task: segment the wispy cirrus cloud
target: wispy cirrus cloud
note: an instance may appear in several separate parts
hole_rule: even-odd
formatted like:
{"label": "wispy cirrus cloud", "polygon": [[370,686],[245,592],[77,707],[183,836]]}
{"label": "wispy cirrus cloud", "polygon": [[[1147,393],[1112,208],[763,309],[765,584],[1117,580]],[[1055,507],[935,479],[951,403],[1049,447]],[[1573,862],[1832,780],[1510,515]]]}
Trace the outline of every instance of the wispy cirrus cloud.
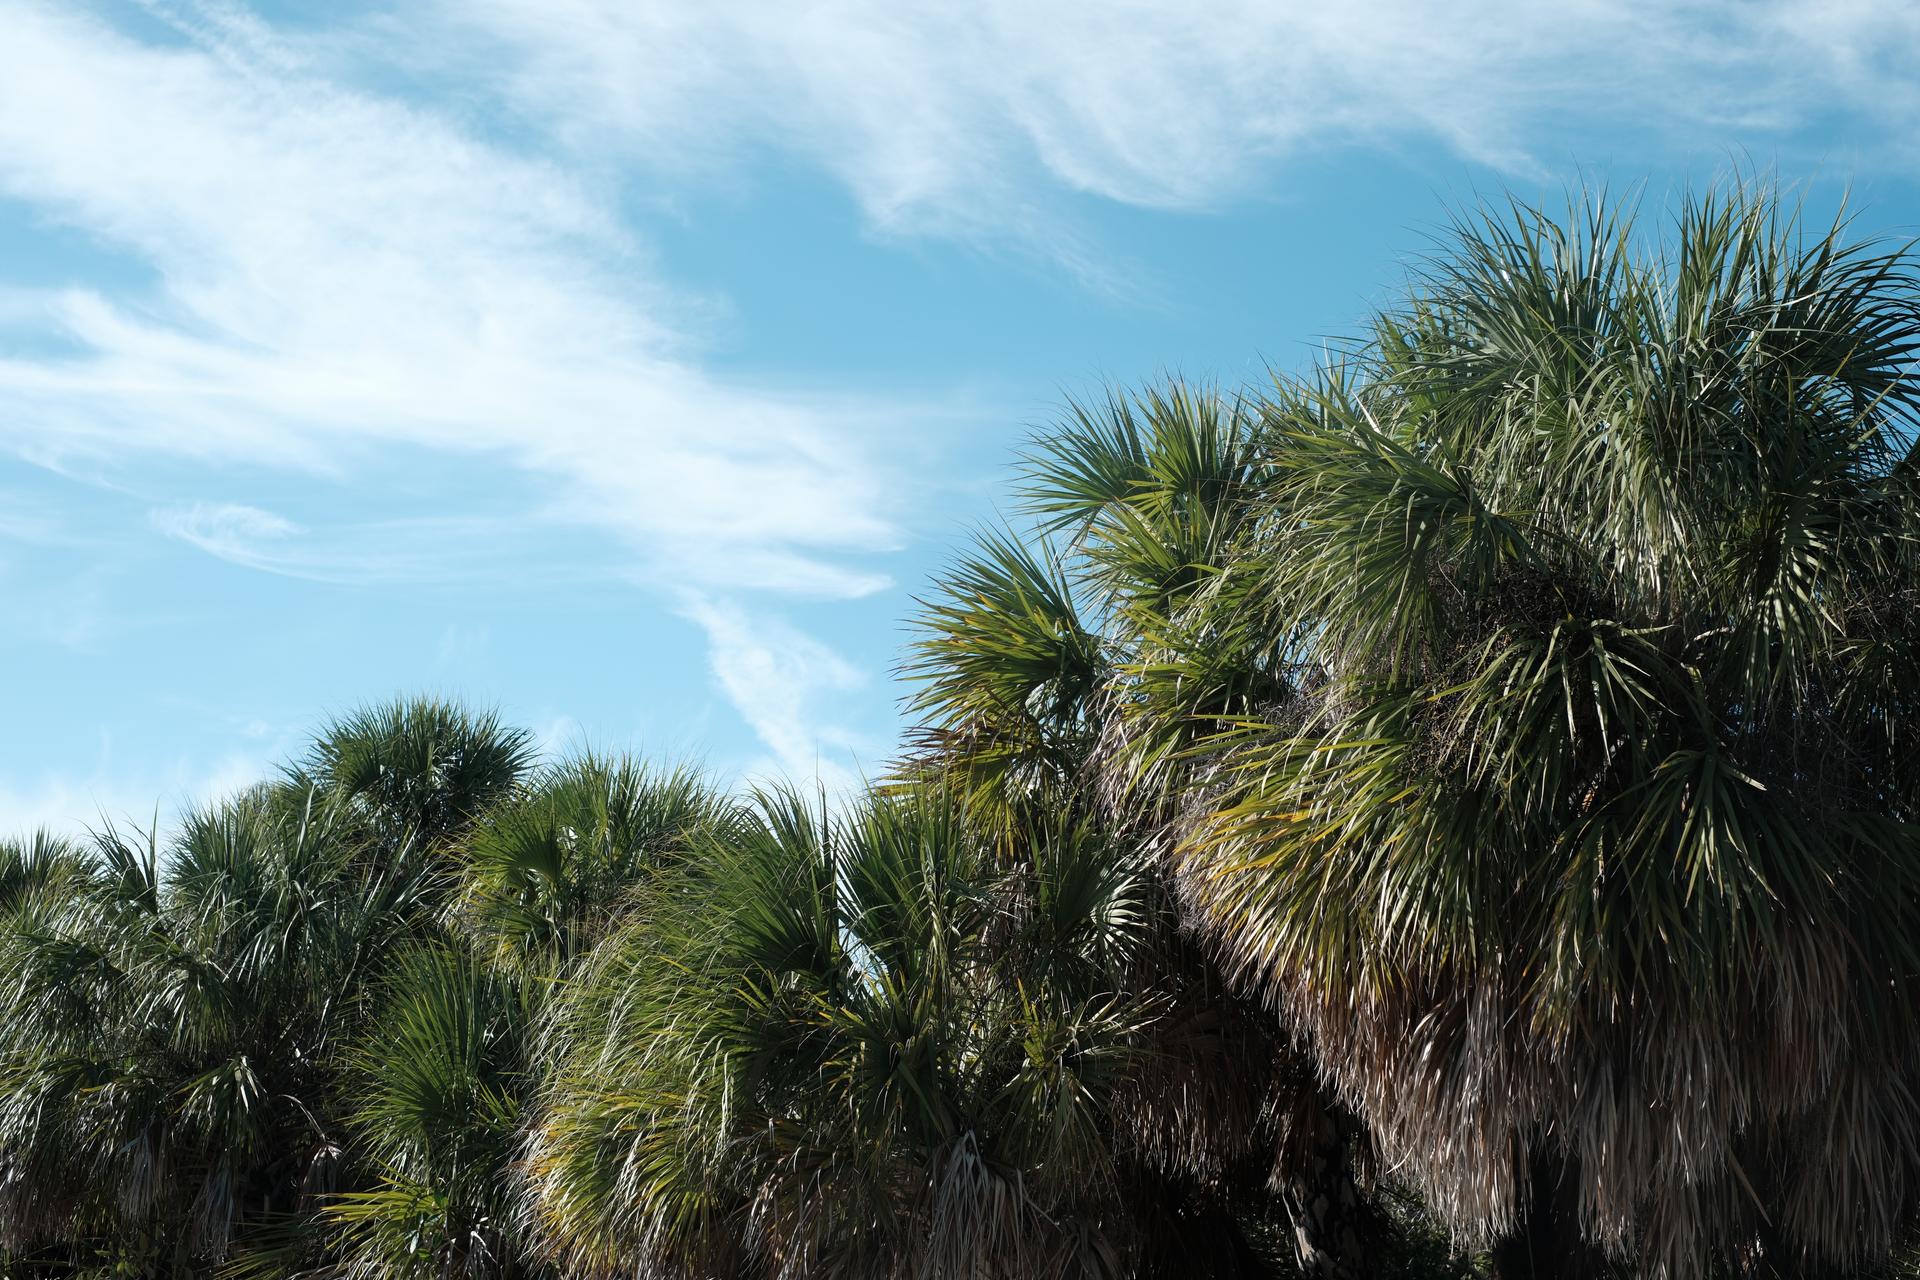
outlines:
{"label": "wispy cirrus cloud", "polygon": [[290,578],[343,585],[491,583],[515,573],[539,574],[548,582],[617,582],[645,586],[646,577],[620,565],[618,557],[564,556],[529,532],[549,519],[538,512],[437,516],[419,515],[367,520],[333,519],[318,527],[305,526],[273,511],[245,503],[199,501],[153,508],[147,515],[151,528],[230,564]]}
{"label": "wispy cirrus cloud", "polygon": [[1032,234],[1065,192],[1154,207],[1200,208],[1251,192],[1286,192],[1289,160],[1348,146],[1413,146],[1531,176],[1576,158],[1582,141],[1630,139],[1643,155],[1678,147],[1802,144],[1797,129],[1843,117],[1862,158],[1912,162],[1909,125],[1920,91],[1910,69],[1920,51],[1920,10],[1897,0],[1497,0],[1464,8],[1415,0],[1361,0],[1340,4],[1238,0],[1198,6],[1139,0],[1091,6],[1072,0],[841,0],[773,7],[750,0],[442,0],[427,25],[469,33],[517,68],[509,91],[560,143],[598,151],[623,143],[628,163],[683,172],[714,171],[781,147],[840,177],[876,227],[889,232],[959,234],[995,241]]}
{"label": "wispy cirrus cloud", "polygon": [[154,510],[151,519],[159,531],[180,539],[222,559],[257,568],[271,568],[276,560],[266,549],[301,532],[299,526],[279,515],[250,505],[198,503],[189,507]]}
{"label": "wispy cirrus cloud", "polygon": [[[74,0],[0,0],[0,201],[89,247],[99,261],[0,286],[0,452],[133,491],[157,531],[248,569],[335,582],[550,572],[528,531],[586,530],[607,549],[607,575],[652,589],[706,636],[715,680],[780,763],[802,771],[867,744],[834,713],[856,675],[832,649],[782,622],[781,597],[853,598],[881,590],[914,512],[914,491],[887,438],[944,411],[854,392],[803,391],[721,373],[701,346],[708,306],[667,286],[630,205],[672,202],[704,181],[731,183],[771,152],[833,177],[882,236],[945,236],[1057,258],[1096,282],[1110,265],[1073,214],[1088,199],[1165,209],[1212,208],[1248,194],[1286,194],[1298,158],[1350,147],[1421,148],[1530,176],[1572,158],[1590,135],[1640,148],[1805,147],[1809,121],[1841,122],[1851,161],[1911,165],[1920,13],[1892,0],[1494,0],[1467,10],[1415,0],[1189,6],[1130,0],[1095,7],[1063,0],[839,0],[787,7],[748,0],[442,0],[278,27],[234,0],[152,0],[128,10]],[[247,478],[303,474],[351,492],[365,477],[450,461],[491,472],[490,500],[428,517],[404,508],[285,516]],[[192,492],[142,493],[141,478],[163,464],[205,480]],[[46,521],[13,515],[11,528],[44,535]]]}
{"label": "wispy cirrus cloud", "polygon": [[165,502],[150,517],[156,530],[249,569],[332,582],[569,569],[528,563],[530,533],[561,528],[597,531],[622,577],[658,591],[691,581],[741,593],[851,598],[889,584],[872,559],[899,544],[902,485],[885,460],[885,437],[927,407],[733,382],[706,373],[694,355],[700,308],[659,285],[645,246],[592,173],[492,140],[463,116],[367,85],[331,57],[326,40],[286,35],[226,4],[153,5],[149,16],[174,24],[166,38],[119,24],[90,6],[5,0],[0,14],[0,199],[28,208],[37,223],[76,230],[112,268],[0,294],[0,325],[51,341],[0,356],[0,449],[44,466],[135,491],[153,464],[190,465],[210,489],[246,492],[243,476],[308,474],[347,491],[361,478],[448,457],[494,471],[493,491],[514,495],[512,521],[485,507],[447,517],[297,522],[249,502]]}
{"label": "wispy cirrus cloud", "polygon": [[834,594],[872,590],[874,574],[836,568],[841,553],[882,550],[898,542],[894,504],[871,438],[910,410],[850,396],[831,401],[718,382],[686,358],[671,296],[652,285],[644,253],[590,185],[558,166],[486,143],[442,115],[339,83],[303,65],[298,46],[254,26],[186,46],[149,44],[68,8],[16,3],[3,6],[8,39],[0,45],[0,190],[152,266],[157,286],[135,297],[77,286],[41,302],[72,354],[0,360],[0,442],[44,462],[112,471],[148,455],[350,473],[395,445],[498,459],[542,486],[555,512],[611,530],[651,563],[741,585]]}
{"label": "wispy cirrus cloud", "polygon": [[748,766],[749,774],[784,775],[795,780],[813,780],[837,794],[849,791],[859,780],[853,768],[885,751],[887,744],[872,742],[836,724],[830,699],[860,686],[865,677],[827,646],[777,617],[749,613],[734,603],[690,592],[680,605],[683,614],[700,625],[708,637],[711,673],[717,685],[770,751],[771,759]]}

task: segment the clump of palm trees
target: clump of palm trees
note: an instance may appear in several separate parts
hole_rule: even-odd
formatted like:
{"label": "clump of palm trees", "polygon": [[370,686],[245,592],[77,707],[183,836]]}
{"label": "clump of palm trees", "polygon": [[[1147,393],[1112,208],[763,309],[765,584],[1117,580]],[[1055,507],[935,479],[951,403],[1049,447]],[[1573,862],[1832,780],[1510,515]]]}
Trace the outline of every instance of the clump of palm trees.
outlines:
{"label": "clump of palm trees", "polygon": [[339,720],[280,778],[188,818],[168,841],[40,836],[0,847],[0,1242],[12,1274],[920,1280],[1327,1276],[1823,1276],[1884,1274],[1913,1243],[1920,1203],[1920,448],[1920,283],[1906,250],[1807,225],[1770,189],[1743,187],[1686,201],[1662,237],[1598,199],[1556,217],[1518,205],[1463,220],[1370,333],[1309,374],[1233,395],[1177,383],[1072,408],[1022,459],[1021,525],[981,535],[924,594],[904,672],[915,733],[867,793],[832,801],[778,788],[735,795],[688,771],[593,755],[538,762],[523,732],[444,702],[400,702]]}

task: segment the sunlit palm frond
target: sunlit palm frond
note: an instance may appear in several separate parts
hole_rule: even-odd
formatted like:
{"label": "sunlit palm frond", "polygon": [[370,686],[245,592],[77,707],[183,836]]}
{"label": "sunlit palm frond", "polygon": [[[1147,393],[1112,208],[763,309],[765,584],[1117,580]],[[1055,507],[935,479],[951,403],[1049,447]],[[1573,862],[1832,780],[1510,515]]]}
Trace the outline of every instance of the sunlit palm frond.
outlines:
{"label": "sunlit palm frond", "polygon": [[516,785],[534,762],[534,741],[529,731],[504,724],[494,712],[476,712],[451,702],[420,698],[366,706],[327,724],[292,775],[297,782],[313,782],[329,794],[351,798],[390,840],[410,836],[429,844],[447,837]]}
{"label": "sunlit palm frond", "polygon": [[359,1100],[351,1118],[359,1156],[373,1171],[373,1186],[332,1198],[325,1211],[340,1233],[347,1275],[385,1278],[465,1276],[475,1280],[521,1274],[527,1262],[517,1228],[517,1186],[510,1170],[518,1149],[522,1099],[526,1093],[529,1005],[527,990],[454,948],[427,945],[397,958],[384,981],[384,994],[370,1032],[352,1055],[352,1092]]}
{"label": "sunlit palm frond", "polygon": [[766,796],[754,826],[706,847],[656,884],[559,1003],[550,1036],[558,1060],[537,1117],[529,1174],[542,1227],[563,1255],[591,1271],[623,1258],[684,1275],[1006,1276],[1100,1274],[1134,1247],[1116,1187],[1126,1168],[1113,1109],[1123,1083],[1134,1075],[1160,1004],[1130,985],[1153,896],[1143,860],[1061,844],[1094,836],[1068,828],[1040,837],[1044,852],[1010,869],[1001,830],[974,826],[953,794],[933,787],[894,791],[837,820],[787,796]]}
{"label": "sunlit palm frond", "polygon": [[535,972],[552,973],[590,946],[610,925],[637,884],[682,854],[697,832],[735,820],[734,806],[693,769],[654,769],[630,759],[586,756],[560,762],[534,779],[524,792],[492,808],[460,844],[465,867],[460,909],[464,922],[500,961]]}
{"label": "sunlit palm frond", "polygon": [[1906,1228],[1920,1139],[1891,1062],[1911,1057],[1920,1020],[1910,904],[1920,796],[1909,753],[1890,748],[1920,705],[1908,653],[1914,630],[1884,610],[1920,588],[1920,526],[1902,468],[1913,446],[1916,399],[1905,374],[1920,335],[1913,267],[1902,251],[1806,227],[1767,189],[1743,189],[1686,204],[1664,251],[1613,205],[1582,205],[1565,224],[1525,207],[1466,224],[1416,282],[1413,304],[1382,319],[1372,374],[1343,396],[1282,395],[1272,409],[1277,479],[1247,559],[1264,574],[1266,604],[1296,638],[1304,705],[1227,727],[1206,759],[1220,792],[1192,816],[1183,885],[1237,969],[1263,984],[1385,1147],[1460,1227],[1498,1235],[1515,1228],[1542,1167],[1576,1190],[1579,1229],[1655,1274],[1696,1275],[1715,1256],[1760,1247],[1847,1264],[1886,1254]]}

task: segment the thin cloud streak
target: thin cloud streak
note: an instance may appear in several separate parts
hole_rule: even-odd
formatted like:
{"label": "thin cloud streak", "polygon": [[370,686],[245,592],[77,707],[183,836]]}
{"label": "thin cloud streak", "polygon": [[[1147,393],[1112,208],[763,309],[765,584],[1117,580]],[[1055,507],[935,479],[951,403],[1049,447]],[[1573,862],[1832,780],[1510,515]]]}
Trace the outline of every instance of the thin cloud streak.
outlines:
{"label": "thin cloud streak", "polygon": [[349,473],[397,444],[499,460],[541,482],[574,518],[607,528],[660,568],[698,552],[703,571],[723,574],[736,552],[757,589],[779,585],[766,561],[794,565],[808,592],[859,594],[871,575],[835,573],[837,555],[898,545],[890,488],[865,441],[907,409],[851,399],[836,404],[716,383],[682,358],[665,294],[649,285],[644,257],[589,189],[559,168],[492,148],[422,109],[284,70],[275,47],[160,48],[139,43],[102,23],[27,3],[2,6],[9,37],[0,50],[0,189],[152,263],[162,284],[139,300],[68,289],[51,309],[77,355],[0,361],[0,445],[51,464],[110,472],[144,455]]}
{"label": "thin cloud streak", "polygon": [[[806,770],[856,735],[816,724],[847,671],[834,653],[776,620],[769,596],[853,599],[891,585],[875,559],[901,546],[915,498],[886,438],[948,415],[940,406],[745,384],[705,369],[696,340],[707,305],[668,289],[621,202],[673,199],[703,181],[730,182],[771,148],[834,176],[881,236],[945,236],[1042,255],[1096,286],[1121,277],[1072,213],[1087,198],[1162,209],[1207,209],[1250,194],[1285,194],[1291,160],[1341,147],[1419,147],[1533,176],[1544,152],[1606,131],[1652,150],[1740,136],[1788,147],[1816,117],[1840,118],[1864,157],[1910,166],[1920,14],[1891,0],[1707,2],[1494,0],[1469,14],[1417,0],[1186,7],[1132,0],[1095,9],[1061,0],[847,0],[785,8],[742,0],[440,0],[293,36],[226,0],[150,0],[175,39],[145,40],[81,2],[0,0],[0,195],[100,251],[63,283],[0,284],[0,452],[131,491],[148,463],[185,464],[213,478],[199,492],[244,494],[243,469],[309,473],[341,486],[423,456],[491,470],[529,525],[594,531],[626,577],[672,601],[691,584],[703,594],[683,611],[708,637],[716,680],[781,763]],[[459,531],[419,526],[403,551],[379,547],[372,522],[329,529],[254,507],[145,495],[156,528],[212,555],[264,572],[351,582],[467,572]],[[454,88],[445,110],[410,95]]]}
{"label": "thin cloud streak", "polygon": [[1582,137],[1633,135],[1644,149],[1723,143],[1730,133],[1792,146],[1794,130],[1836,113],[1856,118],[1862,145],[1904,165],[1916,159],[1906,129],[1920,95],[1909,69],[1920,52],[1920,11],[1895,0],[1570,0],[1497,0],[1465,10],[1421,0],[1360,0],[1338,5],[1241,0],[1198,7],[1141,0],[1092,7],[1072,0],[840,0],[822,5],[770,6],[750,0],[443,0],[410,48],[484,47],[487,58],[515,66],[509,92],[562,145],[686,177],[725,171],[777,145],[838,176],[881,232],[955,235],[993,242],[1057,239],[1079,253],[1059,198],[1072,192],[1155,208],[1203,209],[1248,193],[1284,192],[1288,160],[1339,147],[1409,145],[1533,177],[1565,162]]}
{"label": "thin cloud streak", "polygon": [[340,585],[496,583],[512,573],[539,574],[543,582],[625,582],[645,589],[649,581],[601,558],[575,552],[563,555],[538,536],[555,523],[537,515],[414,517],[356,522],[333,522],[318,528],[305,527],[279,514],[248,504],[203,501],[155,508],[147,514],[150,527],[218,559],[255,571],[301,580]]}
{"label": "thin cloud streak", "polygon": [[[884,457],[884,437],[930,407],[731,385],[700,370],[682,331],[695,308],[657,284],[647,254],[591,177],[482,139],[469,124],[338,75],[325,40],[307,45],[223,4],[167,8],[182,41],[150,44],[79,6],[0,2],[0,197],[23,202],[43,222],[77,229],[148,283],[129,287],[125,273],[0,294],[0,325],[50,340],[48,353],[0,357],[0,449],[60,473],[133,490],[148,461],[189,465],[213,477],[247,468],[316,474],[342,486],[408,458],[448,455],[491,467],[530,515],[519,538],[569,525],[597,532],[627,567],[609,571],[657,592],[688,581],[739,592],[850,599],[887,587],[888,575],[849,560],[898,548],[902,485]],[[226,561],[264,572],[333,582],[401,581],[481,574],[486,539],[416,521],[382,546],[377,524],[310,528],[246,503],[202,503],[156,509],[152,527]],[[510,536],[492,539],[494,575],[526,562]],[[48,802],[9,796],[14,811],[37,814],[80,794],[52,786]]]}
{"label": "thin cloud streak", "polygon": [[813,781],[835,795],[850,792],[860,780],[854,770],[862,751],[874,746],[837,721],[828,702],[833,695],[859,688],[864,676],[833,650],[774,616],[750,613],[733,603],[690,592],[680,605],[683,615],[700,625],[708,637],[711,671],[716,684],[773,755],[771,760],[748,765],[747,774],[780,773],[791,779]]}

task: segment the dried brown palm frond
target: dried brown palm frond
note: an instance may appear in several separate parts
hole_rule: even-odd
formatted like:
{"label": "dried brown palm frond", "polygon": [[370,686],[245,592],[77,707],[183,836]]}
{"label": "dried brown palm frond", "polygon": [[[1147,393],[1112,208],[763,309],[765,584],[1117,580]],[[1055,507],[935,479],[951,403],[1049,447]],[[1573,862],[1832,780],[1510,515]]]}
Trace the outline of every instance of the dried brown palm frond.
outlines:
{"label": "dried brown palm frond", "polygon": [[[1699,1275],[1723,1258],[1845,1266],[1885,1256],[1909,1228],[1919,1156],[1912,1105],[1920,965],[1920,752],[1920,638],[1905,606],[1920,599],[1919,283],[1906,248],[1850,239],[1845,223],[1810,229],[1774,191],[1756,185],[1684,201],[1664,245],[1603,199],[1576,203],[1565,223],[1520,205],[1463,223],[1365,345],[1253,407],[1180,388],[1075,412],[1031,451],[1029,499],[1051,539],[1031,554],[1003,540],[941,587],[919,652],[930,756],[988,769],[1003,793],[1042,798],[1057,785],[1172,865],[1188,923],[1211,939],[1227,972],[1278,1012],[1277,1045],[1305,1048],[1390,1172],[1419,1186],[1462,1239],[1489,1243],[1531,1232],[1578,1268],[1612,1254],[1652,1274]],[[1024,560],[1031,589],[981,591]]]}
{"label": "dried brown palm frond", "polygon": [[1275,477],[1240,567],[1273,635],[1291,637],[1299,704],[1281,716],[1222,721],[1200,746],[1180,857],[1182,894],[1236,973],[1264,989],[1395,1166],[1466,1236],[1489,1241],[1537,1223],[1541,1170],[1566,1187],[1583,1238],[1651,1274],[1689,1276],[1756,1247],[1839,1267],[1886,1258],[1910,1227],[1920,1155],[1910,1064],[1920,1060],[1920,770],[1907,740],[1920,709],[1920,632],[1877,602],[1910,599],[1920,581],[1920,507],[1913,482],[1920,287],[1905,251],[1804,228],[1770,191],[1754,188],[1686,204],[1667,249],[1644,248],[1627,219],[1597,202],[1577,209],[1571,228],[1529,208],[1463,226],[1359,361],[1369,373],[1336,389],[1283,387],[1269,413]]}

